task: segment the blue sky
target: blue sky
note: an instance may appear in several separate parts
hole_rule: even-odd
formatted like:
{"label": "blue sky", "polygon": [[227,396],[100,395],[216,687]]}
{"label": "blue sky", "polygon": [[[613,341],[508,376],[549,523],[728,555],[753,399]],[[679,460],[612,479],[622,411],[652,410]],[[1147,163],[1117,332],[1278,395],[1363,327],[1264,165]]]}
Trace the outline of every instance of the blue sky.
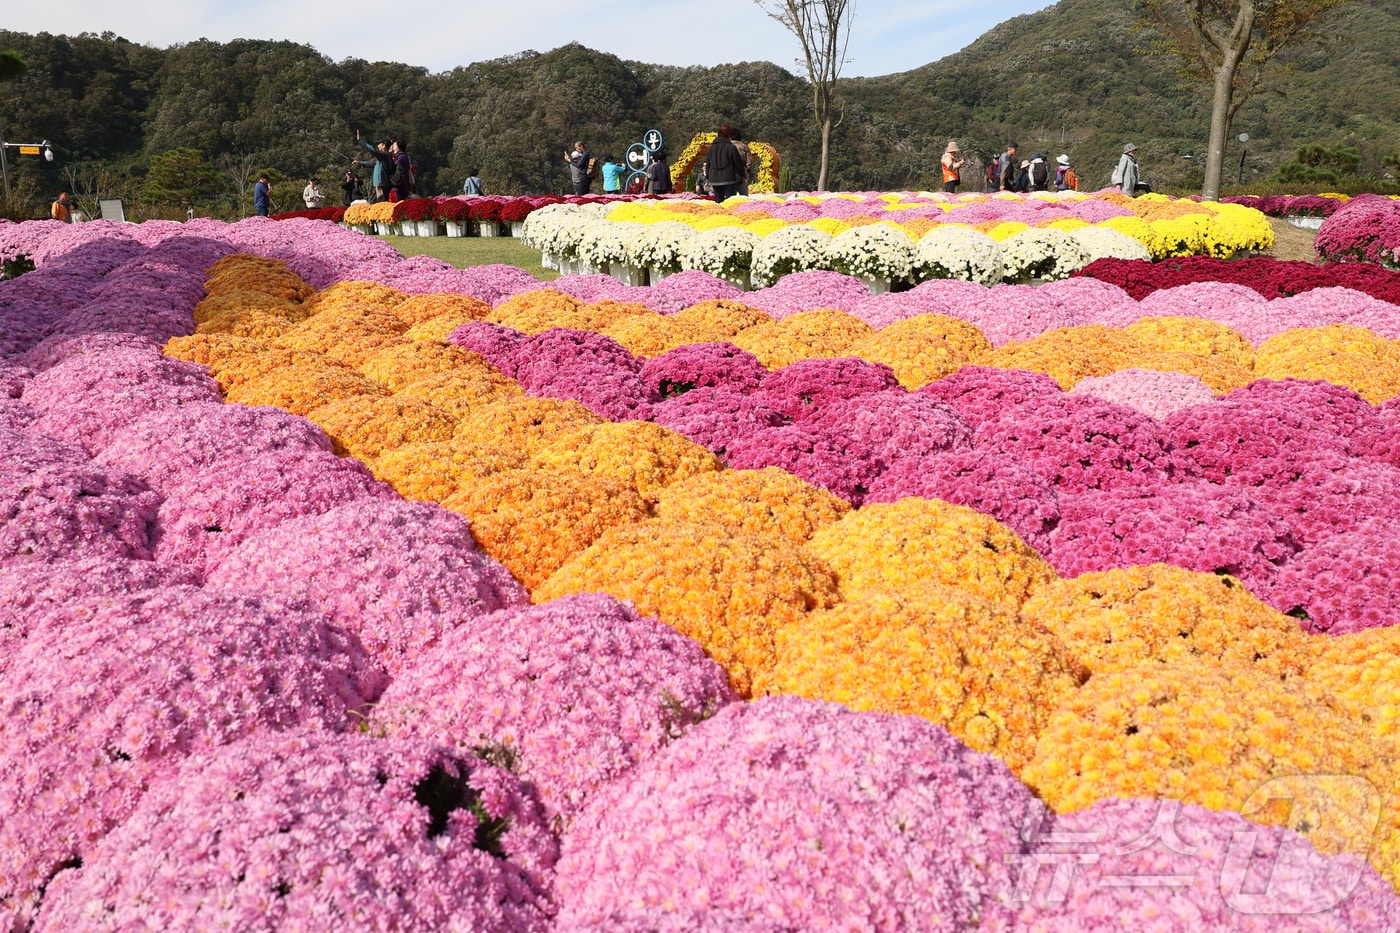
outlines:
{"label": "blue sky", "polygon": [[[423,66],[434,72],[529,50],[548,51],[572,41],[631,60],[680,66],[768,60],[799,74],[797,42],[751,0],[646,0],[642,2],[555,0],[413,0],[407,3],[386,3],[381,0],[243,0],[143,0],[139,3],[116,3],[111,0],[41,0],[27,3],[8,3],[0,27],[17,32],[67,34],[112,32],[134,42],[164,47],[201,38],[223,41],[239,38],[280,39],[306,43],[336,61],[351,57]],[[906,71],[958,51],[1001,21],[1053,5],[1042,0],[1005,0],[996,4],[949,0],[856,0],[856,14],[844,76],[874,76]]]}

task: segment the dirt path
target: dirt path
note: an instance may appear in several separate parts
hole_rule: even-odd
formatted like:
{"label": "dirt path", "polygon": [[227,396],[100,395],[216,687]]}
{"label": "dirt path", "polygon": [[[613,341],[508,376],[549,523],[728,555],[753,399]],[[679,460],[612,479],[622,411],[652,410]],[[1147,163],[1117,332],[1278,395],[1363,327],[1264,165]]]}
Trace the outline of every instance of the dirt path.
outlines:
{"label": "dirt path", "polygon": [[1298,260],[1316,262],[1316,257],[1313,250],[1315,231],[1296,227],[1282,219],[1270,217],[1269,221],[1274,230],[1276,241],[1274,249],[1266,255],[1281,260]]}

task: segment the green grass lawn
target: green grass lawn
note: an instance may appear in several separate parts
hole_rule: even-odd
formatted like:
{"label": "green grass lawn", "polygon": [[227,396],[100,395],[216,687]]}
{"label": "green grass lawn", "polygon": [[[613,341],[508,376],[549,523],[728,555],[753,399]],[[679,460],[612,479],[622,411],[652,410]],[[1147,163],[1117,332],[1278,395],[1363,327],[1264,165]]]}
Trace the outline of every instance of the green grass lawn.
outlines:
{"label": "green grass lawn", "polygon": [[507,264],[523,269],[542,281],[551,281],[560,275],[557,271],[544,269],[540,264],[540,254],[524,246],[514,237],[410,237],[386,236],[381,238],[405,256],[428,255],[460,268],[493,264]]}

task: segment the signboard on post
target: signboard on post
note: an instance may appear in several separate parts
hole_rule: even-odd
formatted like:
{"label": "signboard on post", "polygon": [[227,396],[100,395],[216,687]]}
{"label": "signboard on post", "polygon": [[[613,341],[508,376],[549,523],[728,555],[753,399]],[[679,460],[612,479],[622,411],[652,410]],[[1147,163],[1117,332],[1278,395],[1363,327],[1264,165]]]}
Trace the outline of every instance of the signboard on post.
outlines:
{"label": "signboard on post", "polygon": [[20,155],[34,155],[36,156],[41,154],[41,150],[40,146],[30,146],[23,145],[19,146]]}
{"label": "signboard on post", "polygon": [[648,152],[654,153],[660,150],[662,146],[662,135],[657,129],[651,129],[644,134],[643,143]]}

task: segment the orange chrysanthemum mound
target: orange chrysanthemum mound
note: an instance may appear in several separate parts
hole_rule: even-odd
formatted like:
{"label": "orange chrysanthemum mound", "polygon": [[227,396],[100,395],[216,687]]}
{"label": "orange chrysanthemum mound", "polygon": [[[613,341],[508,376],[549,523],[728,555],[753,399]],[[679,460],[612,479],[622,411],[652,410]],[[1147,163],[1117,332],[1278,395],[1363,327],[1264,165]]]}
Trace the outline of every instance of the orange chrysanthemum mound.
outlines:
{"label": "orange chrysanthemum mound", "polygon": [[1279,380],[1290,378],[1327,381],[1350,388],[1374,404],[1381,404],[1400,393],[1400,346],[1377,335],[1370,330],[1352,325],[1336,324],[1323,327],[1293,329],[1270,338],[1258,347],[1255,369],[1255,377]]}
{"label": "orange chrysanthemum mound", "polygon": [[291,348],[315,350],[326,352],[343,341],[365,338],[401,336],[409,327],[388,311],[371,304],[351,304],[325,309],[302,322],[282,337],[277,343]]}
{"label": "orange chrysanthemum mound", "polygon": [[721,339],[701,326],[677,321],[674,317],[657,314],[639,314],[622,318],[605,328],[602,333],[620,344],[636,357],[650,359],[681,346]]}
{"label": "orange chrysanthemum mound", "polygon": [[950,316],[936,313],[925,313],[912,316],[890,324],[880,331],[880,335],[911,335],[920,337],[940,339],[949,345],[953,350],[970,358],[974,358],[989,352],[994,348],[979,328],[972,324]]}
{"label": "orange chrysanthemum mound", "polygon": [[902,589],[866,592],[858,599],[809,615],[800,628],[778,631],[773,691],[842,703],[852,709],[919,715],[943,726],[974,749],[997,755],[1016,768],[1024,765],[1034,752],[1035,740],[1053,708],[1080,685],[1082,673],[1058,639],[1019,621],[1013,609],[937,583],[918,583]]}
{"label": "orange chrysanthemum mound", "polygon": [[671,318],[676,324],[698,327],[706,335],[702,341],[717,341],[730,340],[743,331],[762,325],[774,323],[774,319],[763,311],[738,301],[726,299],[708,299],[683,309]]}
{"label": "orange chrysanthemum mound", "polygon": [[442,505],[469,518],[473,533],[482,550],[508,568],[532,593],[564,563],[596,541],[610,529],[639,522],[648,516],[647,505],[632,488],[612,478],[576,473],[513,468],[490,474],[465,486],[444,501]]}
{"label": "orange chrysanthemum mound", "polygon": [[463,322],[484,319],[490,314],[491,306],[483,300],[470,296],[446,293],[434,293],[407,297],[389,307],[393,314],[411,328],[445,316],[455,316]]}
{"label": "orange chrysanthemum mound", "polygon": [[939,337],[922,335],[910,332],[892,332],[888,328],[849,347],[848,354],[870,362],[888,365],[904,388],[913,390],[952,374],[970,363],[970,358],[956,349],[947,341]]}
{"label": "orange chrysanthemum mound", "polygon": [[969,508],[938,500],[909,497],[890,503],[870,504],[817,531],[804,549],[834,569],[843,596],[849,600],[869,591],[901,588],[917,582],[934,582],[956,587],[984,598],[1018,607],[1039,587],[1057,579],[1052,567],[1012,531],[992,518]]}
{"label": "orange chrysanthemum mound", "polygon": [[778,369],[804,359],[847,356],[852,346],[874,335],[874,329],[853,315],[830,309],[819,309],[790,315],[782,320],[749,328],[732,338],[731,342],[754,355],[768,369]]}
{"label": "orange chrysanthemum mound", "polygon": [[295,414],[306,415],[330,401],[358,396],[388,396],[387,388],[348,367],[330,363],[301,363],[293,365],[281,366],[239,383],[230,385],[225,392],[227,401],[250,405],[264,405],[282,408]]}
{"label": "orange chrysanthemum mound", "polygon": [[205,290],[207,295],[226,294],[241,291],[255,291],[265,295],[301,304],[311,300],[316,294],[315,289],[297,274],[290,271],[282,260],[242,253],[222,257],[206,270]]}
{"label": "orange chrysanthemum mound", "polygon": [[286,317],[272,314],[259,310],[226,310],[212,315],[197,326],[197,333],[206,334],[221,333],[231,335],[270,339],[282,335],[295,326],[295,321]]}
{"label": "orange chrysanthemum mound", "polygon": [[363,374],[397,391],[427,377],[464,369],[475,369],[481,365],[487,365],[481,355],[454,345],[427,341],[414,341],[392,345],[370,354],[358,367]]}
{"label": "orange chrysanthemum mound", "polygon": [[313,315],[335,310],[342,310],[356,306],[366,306],[391,311],[408,296],[392,287],[366,281],[343,281],[331,285],[319,291],[305,302],[308,311]]}
{"label": "orange chrysanthemum mound", "polygon": [[375,477],[391,485],[403,498],[421,501],[442,502],[486,476],[525,466],[525,457],[520,452],[494,445],[466,441],[451,440],[408,443],[380,454],[370,465]]}
{"label": "orange chrysanthemum mound", "polygon": [[603,419],[578,402],[571,400],[524,396],[517,396],[496,401],[477,407],[459,421],[454,438],[503,445],[520,450],[529,456],[552,444],[559,436],[574,429],[603,423]]}
{"label": "orange chrysanthemum mound", "polygon": [[849,504],[828,491],[777,467],[769,467],[757,470],[728,470],[694,476],[661,490],[654,505],[654,512],[661,521],[679,523],[710,521],[741,531],[796,545],[804,544],[816,530],[840,519],[850,511]]}
{"label": "orange chrysanthemum mound", "polygon": [[536,334],[554,328],[597,330],[599,318],[594,309],[581,299],[551,288],[544,287],[513,295],[492,310],[485,320],[529,334]]}
{"label": "orange chrysanthemum mound", "polygon": [[974,360],[978,365],[1004,369],[1023,369],[1047,374],[1067,391],[1085,377],[1102,376],[1135,365],[1134,361],[1143,354],[1142,348],[1120,330],[1102,325],[1082,325],[1051,330],[1029,340],[1010,342]]}
{"label": "orange chrysanthemum mound", "polygon": [[614,528],[564,565],[533,594],[538,603],[576,593],[603,592],[632,602],[641,613],[656,617],[698,642],[727,671],[736,691],[745,696],[764,694],[774,661],[776,632],[801,625],[812,610],[833,606],[839,598],[829,570],[782,543],[716,523],[646,523]]}
{"label": "orange chrysanthemum mound", "polygon": [[[1318,636],[1308,639],[1304,647],[1305,677],[1335,699],[1338,705],[1378,735],[1400,744],[1400,626],[1381,626],[1339,636]],[[1400,761],[1400,749],[1395,758]]]}
{"label": "orange chrysanthemum mound", "polygon": [[713,473],[722,468],[722,461],[711,451],[670,429],[646,421],[625,421],[583,426],[564,433],[538,451],[531,460],[531,466],[543,469],[569,470],[614,478],[631,486],[646,500],[653,502],[665,487],[698,474]]}
{"label": "orange chrysanthemum mound", "polygon": [[1086,573],[1073,579],[1061,579],[1041,587],[1021,608],[1023,621],[1058,636],[1093,675],[1125,670],[1147,661],[1251,668],[1280,680],[1301,674],[1306,637],[1295,621],[1260,601],[1235,579],[1159,563]]}
{"label": "orange chrysanthemum mound", "polygon": [[1175,316],[1143,317],[1124,327],[1122,331],[1149,352],[1183,352],[1221,359],[1244,370],[1251,370],[1255,360],[1255,348],[1241,333],[1227,325],[1205,318]]}
{"label": "orange chrysanthemum mound", "polygon": [[163,347],[164,354],[175,359],[195,363],[209,367],[213,370],[228,363],[262,353],[268,345],[267,341],[254,337],[226,334],[198,334],[192,335],[171,337]]}
{"label": "orange chrysanthemum mound", "polygon": [[262,312],[266,315],[283,319],[290,323],[299,322],[309,316],[300,302],[250,289],[240,288],[209,294],[195,305],[192,314],[197,325],[203,325],[217,317],[226,317],[254,311]]}
{"label": "orange chrysanthemum mound", "polygon": [[417,341],[429,340],[444,344],[452,332],[462,325],[469,323],[476,319],[454,313],[448,313],[434,317],[413,325],[403,335],[405,339]]}
{"label": "orange chrysanthemum mound", "polygon": [[451,440],[456,423],[451,416],[427,402],[395,396],[381,397],[362,395],[335,400],[317,408],[308,414],[309,419],[319,425],[331,439],[338,454],[352,456],[365,461],[371,460],[386,451],[411,443]]}
{"label": "orange chrysanthemum mound", "polygon": [[299,366],[317,367],[331,365],[322,354],[311,351],[292,350],[258,341],[259,348],[208,363],[211,374],[226,392],[279,368]]}
{"label": "orange chrysanthemum mound", "polygon": [[434,404],[460,421],[487,405],[523,395],[523,391],[515,381],[503,375],[483,360],[478,359],[456,370],[424,376],[398,390],[395,394],[408,398],[416,398]]}

